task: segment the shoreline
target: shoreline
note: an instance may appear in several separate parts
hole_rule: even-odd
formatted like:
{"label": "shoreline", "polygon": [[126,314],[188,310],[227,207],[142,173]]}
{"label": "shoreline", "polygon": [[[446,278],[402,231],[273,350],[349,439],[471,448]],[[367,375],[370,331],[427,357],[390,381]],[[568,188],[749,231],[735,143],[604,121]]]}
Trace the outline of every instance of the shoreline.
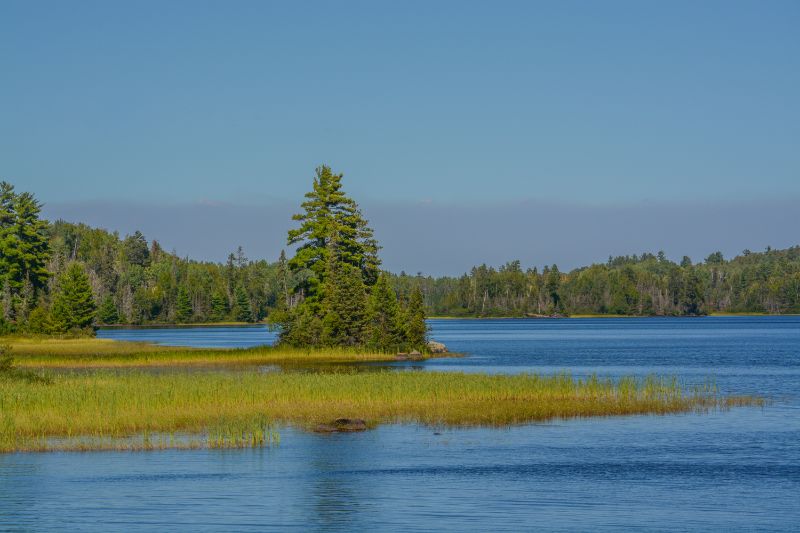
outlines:
{"label": "shoreline", "polygon": [[705,315],[692,316],[672,315],[631,315],[609,314],[575,314],[567,316],[557,317],[530,317],[514,315],[498,316],[486,316],[482,317],[470,316],[429,316],[428,319],[433,320],[521,320],[540,321],[574,319],[605,318],[609,319],[620,318],[632,319],[651,318],[655,319],[674,318],[694,318],[717,317],[787,317],[800,316],[800,313],[783,313],[779,314],[769,313],[745,312],[741,313],[735,312],[716,312]]}

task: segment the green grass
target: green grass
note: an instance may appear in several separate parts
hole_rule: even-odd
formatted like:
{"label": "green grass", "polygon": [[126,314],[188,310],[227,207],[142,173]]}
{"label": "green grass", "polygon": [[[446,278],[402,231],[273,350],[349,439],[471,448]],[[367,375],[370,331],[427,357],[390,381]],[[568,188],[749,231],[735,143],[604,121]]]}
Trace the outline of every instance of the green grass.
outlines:
{"label": "green grass", "polygon": [[[199,366],[285,364],[344,363],[364,361],[393,361],[396,354],[360,349],[339,348],[303,349],[264,346],[245,349],[197,349],[181,347],[169,347],[143,343],[114,341],[107,339],[86,338],[76,339],[41,338],[0,338],[0,345],[7,344],[11,346],[11,352],[18,366],[28,368],[114,368]],[[453,356],[458,354],[439,354]]]}
{"label": "green grass", "polygon": [[627,378],[616,381],[594,378],[579,381],[566,374],[550,376],[528,375],[495,375],[429,372],[318,373],[188,372],[158,372],[97,370],[54,374],[50,384],[0,378],[0,452],[99,449],[144,449],[174,447],[232,447],[268,445],[278,440],[273,428],[284,423],[306,428],[338,418],[364,418],[370,426],[398,422],[456,426],[503,426],[562,418],[648,414],[670,414],[743,405],[762,405],[762,400],[749,397],[719,397],[713,387],[686,392],[676,381],[653,377],[642,380]]}

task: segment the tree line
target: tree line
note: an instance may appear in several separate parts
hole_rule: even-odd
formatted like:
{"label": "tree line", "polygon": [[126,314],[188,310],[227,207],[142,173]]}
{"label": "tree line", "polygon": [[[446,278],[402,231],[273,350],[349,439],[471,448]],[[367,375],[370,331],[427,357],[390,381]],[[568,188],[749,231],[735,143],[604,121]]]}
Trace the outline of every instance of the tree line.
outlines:
{"label": "tree line", "polygon": [[269,321],[281,328],[282,342],[297,345],[358,345],[416,347],[424,345],[426,313],[438,316],[522,316],[559,314],[694,315],[716,312],[800,313],[800,245],[783,250],[745,251],[730,260],[717,251],[696,265],[686,256],[678,263],[668,260],[663,252],[610,258],[607,262],[563,272],[555,265],[525,269],[515,260],[497,268],[481,265],[458,277],[395,276],[380,269],[379,246],[357,204],[342,191],[341,177],[324,166],[317,169],[312,188],[295,219],[299,226],[289,232],[287,243],[297,249],[290,259],[281,251],[279,261],[249,260],[240,246],[224,263],[195,261],[164,250],[156,240],[149,241],[138,231],[126,236],[81,224],[41,220],[41,204],[28,192],[18,193],[8,182],[0,182],[0,332],[57,333],[86,329],[99,324],[147,324]]}
{"label": "tree line", "polygon": [[686,256],[678,263],[669,260],[664,253],[610,257],[607,262],[563,272],[555,265],[538,268],[523,269],[519,261],[511,261],[497,268],[482,265],[459,277],[426,277],[401,274],[392,278],[393,286],[403,287],[413,282],[423,287],[429,312],[435,316],[513,316],[589,314],[601,314],[648,316],[692,316],[715,312],[746,313],[800,313],[800,245],[781,250],[768,249],[758,253],[747,250],[727,261],[720,252],[711,253],[703,262],[695,264]]}
{"label": "tree line", "polygon": [[289,232],[287,243],[298,247],[291,259],[282,251],[278,261],[249,260],[240,246],[224,263],[195,261],[164,250],[156,240],[148,242],[139,230],[123,238],[117,233],[59,220],[53,223],[40,219],[41,205],[30,193],[17,193],[9,182],[0,185],[0,333],[89,333],[94,325],[171,323],[254,322],[268,320],[279,329],[281,343],[296,346],[367,346],[379,349],[425,350],[427,334],[423,296],[418,286],[399,293],[389,284],[388,275],[380,270],[379,245],[355,201],[342,192],[341,176],[325,166],[317,169],[312,191],[307,194],[301,213],[295,216],[301,227]]}

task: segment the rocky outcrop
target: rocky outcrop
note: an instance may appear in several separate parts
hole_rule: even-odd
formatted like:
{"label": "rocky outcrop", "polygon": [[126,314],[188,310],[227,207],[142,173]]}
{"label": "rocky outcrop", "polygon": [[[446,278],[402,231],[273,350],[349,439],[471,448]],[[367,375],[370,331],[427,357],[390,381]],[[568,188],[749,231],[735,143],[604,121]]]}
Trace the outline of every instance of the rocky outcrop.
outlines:
{"label": "rocky outcrop", "polygon": [[403,352],[397,354],[395,358],[396,360],[403,361],[411,360],[416,361],[424,359],[424,357],[422,353],[416,350],[407,353]]}
{"label": "rocky outcrop", "polygon": [[361,419],[339,418],[328,424],[319,424],[314,428],[314,432],[323,433],[350,432],[365,431],[368,429],[365,420]]}
{"label": "rocky outcrop", "polygon": [[429,341],[427,344],[427,348],[430,352],[434,354],[443,353],[447,353],[448,351],[447,347],[442,343],[434,341]]}

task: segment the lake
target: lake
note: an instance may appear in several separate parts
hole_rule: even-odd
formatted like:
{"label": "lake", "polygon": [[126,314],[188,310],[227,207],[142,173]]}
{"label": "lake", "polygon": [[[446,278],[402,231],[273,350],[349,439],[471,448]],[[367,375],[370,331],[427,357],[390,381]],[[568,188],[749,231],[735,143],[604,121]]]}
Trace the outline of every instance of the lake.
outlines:
{"label": "lake", "polygon": [[[97,531],[191,530],[196,531],[287,531],[417,530],[490,531],[551,530],[798,530],[800,508],[800,317],[708,317],[686,318],[528,320],[431,320],[432,336],[468,357],[392,365],[427,370],[504,373],[570,371],[575,375],[674,375],[688,385],[713,380],[723,393],[765,395],[774,401],[767,407],[698,414],[584,419],[500,429],[449,429],[389,424],[367,433],[320,435],[283,428],[280,445],[268,449],[22,454],[0,455],[0,531],[84,530]],[[263,327],[115,329],[99,331],[101,337],[194,346],[247,346],[272,342],[273,334]]]}

